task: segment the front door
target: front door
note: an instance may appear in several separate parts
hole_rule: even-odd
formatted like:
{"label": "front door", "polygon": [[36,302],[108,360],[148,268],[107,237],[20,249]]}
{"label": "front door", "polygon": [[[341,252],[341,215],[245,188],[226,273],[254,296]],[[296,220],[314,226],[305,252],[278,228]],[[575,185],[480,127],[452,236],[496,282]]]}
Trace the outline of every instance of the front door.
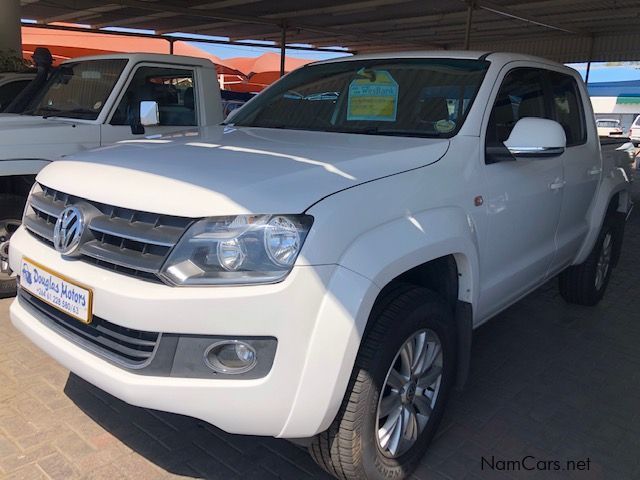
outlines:
{"label": "front door", "polygon": [[485,163],[483,167],[486,187],[485,200],[488,228],[486,244],[481,247],[481,288],[478,309],[479,318],[486,318],[494,314],[543,281],[554,257],[556,249],[555,236],[561,209],[564,182],[562,156],[547,158],[533,158],[510,160],[503,143],[509,136],[516,122],[523,117],[551,118],[547,84],[544,70],[533,68],[513,68],[504,77],[488,120],[485,137]]}
{"label": "front door", "polygon": [[[155,65],[141,65],[135,71],[125,91],[117,103],[117,107],[111,114],[109,121],[102,128],[102,146],[128,139],[142,139],[146,137],[195,128],[199,124],[196,81],[194,69]],[[141,101],[154,101],[158,103],[160,125],[146,127],[143,135],[133,135],[130,125],[139,118],[139,107]]]}

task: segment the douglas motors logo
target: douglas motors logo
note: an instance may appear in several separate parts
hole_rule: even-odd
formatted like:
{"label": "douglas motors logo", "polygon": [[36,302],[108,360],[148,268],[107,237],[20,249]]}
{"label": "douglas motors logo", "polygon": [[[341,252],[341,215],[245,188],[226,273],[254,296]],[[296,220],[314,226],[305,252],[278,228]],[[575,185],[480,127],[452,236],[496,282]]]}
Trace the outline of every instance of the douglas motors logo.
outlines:
{"label": "douglas motors logo", "polygon": [[22,271],[22,276],[26,282],[27,284],[32,285],[33,281],[31,272],[29,270],[26,265],[23,264]]}

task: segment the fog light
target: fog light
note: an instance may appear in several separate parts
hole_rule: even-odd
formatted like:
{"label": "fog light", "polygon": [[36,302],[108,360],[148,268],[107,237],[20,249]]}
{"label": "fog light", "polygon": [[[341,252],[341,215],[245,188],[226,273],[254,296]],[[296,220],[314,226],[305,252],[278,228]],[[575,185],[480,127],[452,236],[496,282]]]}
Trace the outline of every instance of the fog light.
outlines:
{"label": "fog light", "polygon": [[257,362],[256,353],[253,347],[246,343],[235,340],[227,340],[210,345],[205,351],[204,356],[204,360],[207,366],[213,370],[221,373],[230,374],[237,374],[244,373],[254,368]]}

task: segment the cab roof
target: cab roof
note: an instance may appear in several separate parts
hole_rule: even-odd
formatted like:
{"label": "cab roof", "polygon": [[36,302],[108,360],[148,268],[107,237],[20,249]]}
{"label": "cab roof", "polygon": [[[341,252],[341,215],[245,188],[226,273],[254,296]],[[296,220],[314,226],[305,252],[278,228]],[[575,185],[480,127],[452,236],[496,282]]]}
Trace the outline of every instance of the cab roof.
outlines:
{"label": "cab roof", "polygon": [[81,61],[102,60],[124,59],[133,61],[134,63],[145,62],[167,63],[176,64],[184,64],[198,66],[205,68],[215,68],[215,66],[209,59],[179,55],[147,53],[112,53],[114,54],[97,55],[93,56],[77,57],[63,62],[63,64],[70,63],[76,63]]}

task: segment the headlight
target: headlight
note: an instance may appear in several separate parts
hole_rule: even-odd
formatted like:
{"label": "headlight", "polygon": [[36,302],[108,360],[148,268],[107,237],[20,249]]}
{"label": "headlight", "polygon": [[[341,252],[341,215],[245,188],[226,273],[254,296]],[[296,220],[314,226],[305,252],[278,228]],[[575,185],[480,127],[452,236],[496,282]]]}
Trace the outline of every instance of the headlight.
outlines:
{"label": "headlight", "polygon": [[234,217],[217,217],[203,219],[192,225],[171,253],[159,275],[170,284],[181,286],[194,286],[269,283],[280,281],[290,272],[298,256],[313,221],[312,216],[302,215],[243,215]]}

